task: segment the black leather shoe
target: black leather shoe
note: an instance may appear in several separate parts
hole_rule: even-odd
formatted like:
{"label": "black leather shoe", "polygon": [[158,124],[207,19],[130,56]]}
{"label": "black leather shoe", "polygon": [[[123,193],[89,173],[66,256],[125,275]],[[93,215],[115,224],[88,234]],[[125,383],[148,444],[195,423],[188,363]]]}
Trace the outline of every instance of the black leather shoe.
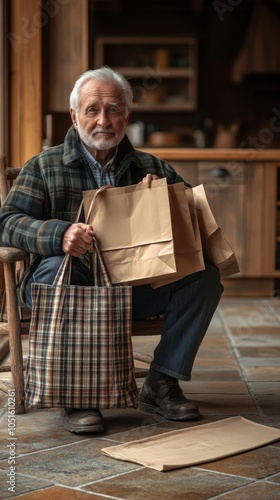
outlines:
{"label": "black leather shoe", "polygon": [[102,415],[100,411],[96,409],[62,409],[61,413],[64,427],[69,431],[75,433],[83,433],[100,432],[104,431],[104,425]]}
{"label": "black leather shoe", "polygon": [[187,399],[183,394],[183,392],[179,385],[177,380],[167,378],[154,382],[150,382],[146,379],[139,394],[139,408],[144,411],[148,412],[157,413],[163,416],[167,419],[174,420],[192,420],[199,419],[201,416],[198,407]]}

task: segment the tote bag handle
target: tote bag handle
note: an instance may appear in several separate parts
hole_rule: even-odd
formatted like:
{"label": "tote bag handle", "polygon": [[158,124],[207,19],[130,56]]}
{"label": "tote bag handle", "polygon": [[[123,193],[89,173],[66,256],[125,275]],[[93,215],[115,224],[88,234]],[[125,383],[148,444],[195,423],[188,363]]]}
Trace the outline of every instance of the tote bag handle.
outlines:
{"label": "tote bag handle", "polygon": [[[94,278],[94,283],[98,284],[102,283],[103,286],[110,287],[112,286],[109,275],[106,269],[102,255],[95,237],[93,237],[93,246],[95,253]],[[72,266],[72,258],[73,257],[66,253],[56,275],[53,282],[53,286],[57,286],[70,285],[71,274]],[[75,219],[75,224],[79,221],[81,213],[83,206],[83,200],[82,200]],[[108,186],[102,186],[105,188]],[[94,198],[95,200],[96,194]]]}

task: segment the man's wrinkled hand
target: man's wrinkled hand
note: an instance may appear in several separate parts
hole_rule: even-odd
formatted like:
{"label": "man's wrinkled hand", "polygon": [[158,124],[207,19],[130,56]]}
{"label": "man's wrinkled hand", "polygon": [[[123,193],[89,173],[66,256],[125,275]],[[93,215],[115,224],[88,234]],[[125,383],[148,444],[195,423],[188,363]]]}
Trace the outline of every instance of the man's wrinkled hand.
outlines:
{"label": "man's wrinkled hand", "polygon": [[151,187],[151,184],[152,180],[156,180],[160,178],[159,177],[155,175],[151,174],[147,174],[142,180],[139,184],[144,183],[148,189],[149,188]]}
{"label": "man's wrinkled hand", "polygon": [[95,235],[92,225],[81,223],[75,223],[70,226],[65,232],[63,236],[62,243],[62,248],[63,252],[75,257],[79,257],[83,255],[88,252],[92,244],[92,240]]}

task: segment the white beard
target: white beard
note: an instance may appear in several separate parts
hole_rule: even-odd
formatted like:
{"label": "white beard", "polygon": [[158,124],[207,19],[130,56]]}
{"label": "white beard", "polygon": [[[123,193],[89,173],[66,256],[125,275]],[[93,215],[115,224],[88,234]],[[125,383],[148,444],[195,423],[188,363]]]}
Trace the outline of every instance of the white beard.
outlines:
{"label": "white beard", "polygon": [[[81,139],[84,143],[89,149],[102,150],[108,150],[117,146],[125,135],[125,131],[119,135],[113,128],[105,129],[105,130],[100,127],[96,127],[92,132],[86,133],[82,127],[77,119],[78,132]],[[111,133],[115,135],[111,138],[101,137],[97,137],[95,132],[102,132]]]}

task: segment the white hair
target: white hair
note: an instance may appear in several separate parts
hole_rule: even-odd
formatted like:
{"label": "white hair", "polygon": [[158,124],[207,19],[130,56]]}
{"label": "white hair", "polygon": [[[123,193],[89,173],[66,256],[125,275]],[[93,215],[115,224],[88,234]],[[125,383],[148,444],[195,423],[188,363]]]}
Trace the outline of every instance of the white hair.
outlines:
{"label": "white hair", "polygon": [[109,83],[117,85],[122,92],[123,93],[127,110],[128,111],[132,108],[133,102],[133,93],[130,85],[123,75],[113,70],[107,66],[104,66],[97,69],[87,71],[80,75],[80,76],[76,81],[70,95],[70,108],[74,109],[76,112],[79,111],[80,99],[80,94],[81,90],[85,83],[91,80],[103,81]]}

